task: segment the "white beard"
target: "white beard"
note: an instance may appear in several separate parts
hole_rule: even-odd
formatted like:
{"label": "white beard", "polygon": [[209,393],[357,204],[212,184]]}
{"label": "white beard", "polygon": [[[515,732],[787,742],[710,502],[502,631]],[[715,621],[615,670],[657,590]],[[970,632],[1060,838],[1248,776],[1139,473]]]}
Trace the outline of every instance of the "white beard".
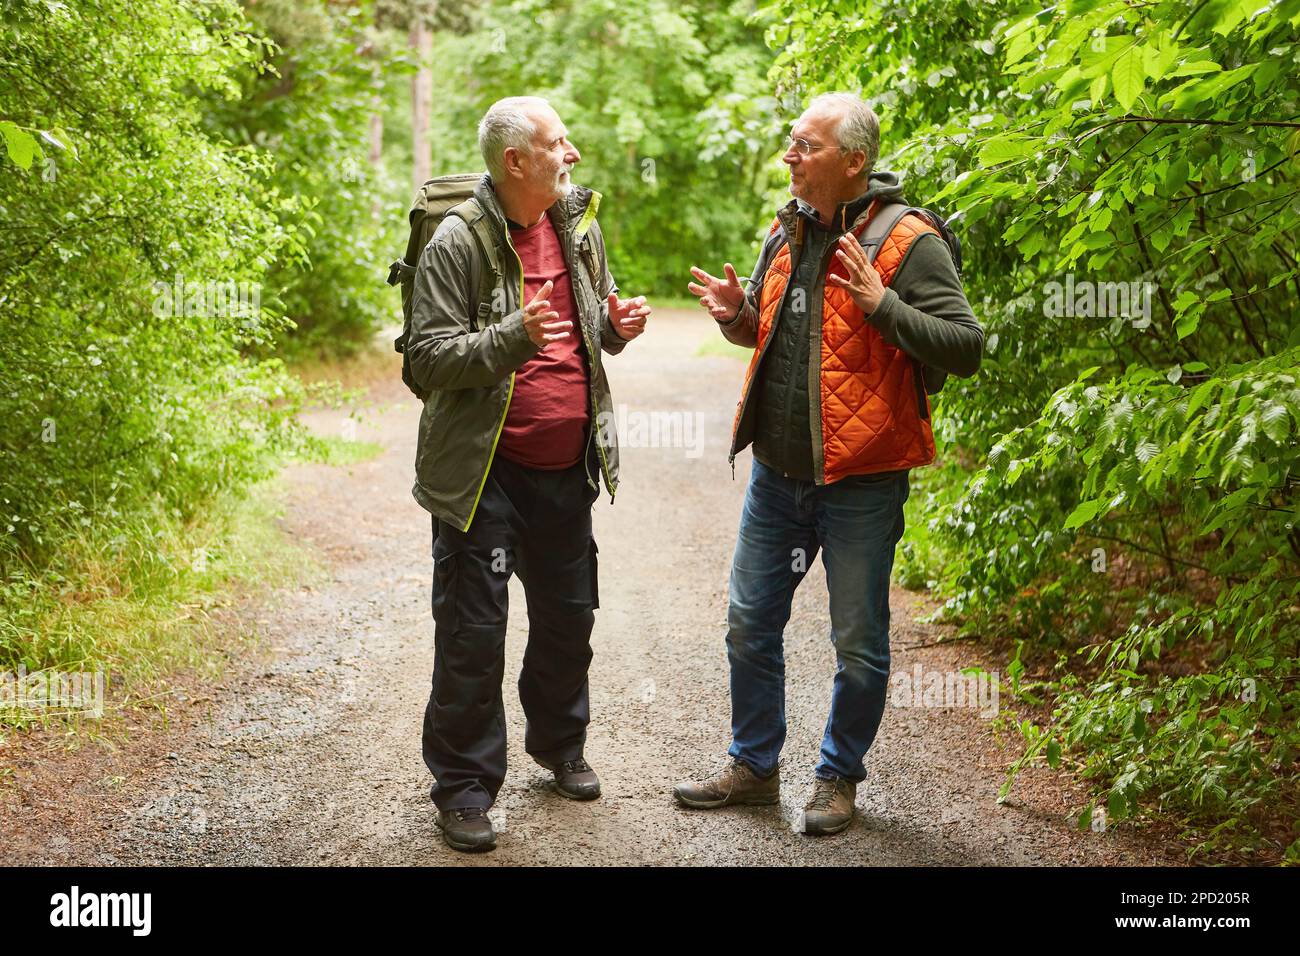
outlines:
{"label": "white beard", "polygon": [[[557,174],[556,185],[556,190],[561,198],[568,196],[573,187],[571,180],[571,170],[562,170],[560,174]],[[564,176],[563,173],[569,173],[568,177]]]}

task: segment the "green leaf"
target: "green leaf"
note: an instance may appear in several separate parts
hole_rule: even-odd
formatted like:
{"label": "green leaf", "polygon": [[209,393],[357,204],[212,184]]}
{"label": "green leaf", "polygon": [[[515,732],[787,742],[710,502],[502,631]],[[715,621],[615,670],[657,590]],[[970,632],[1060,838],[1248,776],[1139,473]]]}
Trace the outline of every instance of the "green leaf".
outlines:
{"label": "green leaf", "polygon": [[0,134],[3,134],[9,158],[24,171],[30,169],[35,154],[39,148],[35,138],[10,121],[0,121]]}
{"label": "green leaf", "polygon": [[1259,63],[1251,63],[1234,70],[1216,76],[1203,79],[1195,79],[1172,90],[1160,98],[1160,106],[1170,106],[1179,111],[1185,112],[1203,103],[1212,101],[1226,91],[1237,88],[1240,83],[1247,78],[1259,67]]}
{"label": "green leaf", "polygon": [[1040,141],[1035,137],[1029,137],[1022,134],[1005,134],[988,139],[980,149],[978,156],[981,165],[996,165],[1021,159],[1033,153]]}
{"label": "green leaf", "polygon": [[1064,524],[1065,530],[1072,530],[1092,520],[1104,505],[1107,499],[1093,499],[1080,502],[1067,518]]}
{"label": "green leaf", "polygon": [[1136,101],[1145,88],[1146,74],[1143,57],[1143,50],[1134,44],[1118,57],[1112,69],[1111,76],[1116,99],[1125,112],[1129,112]]}

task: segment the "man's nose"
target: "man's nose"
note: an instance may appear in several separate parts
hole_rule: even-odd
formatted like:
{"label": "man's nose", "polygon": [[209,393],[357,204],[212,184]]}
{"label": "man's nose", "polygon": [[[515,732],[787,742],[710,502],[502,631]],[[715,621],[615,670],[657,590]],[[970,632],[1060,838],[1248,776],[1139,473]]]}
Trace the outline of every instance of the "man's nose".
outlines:
{"label": "man's nose", "polygon": [[783,156],[782,159],[786,164],[791,166],[796,165],[801,161],[801,155],[792,147],[790,147]]}
{"label": "man's nose", "polygon": [[581,161],[581,157],[577,147],[571,145],[565,155],[565,161],[570,164],[575,164]]}

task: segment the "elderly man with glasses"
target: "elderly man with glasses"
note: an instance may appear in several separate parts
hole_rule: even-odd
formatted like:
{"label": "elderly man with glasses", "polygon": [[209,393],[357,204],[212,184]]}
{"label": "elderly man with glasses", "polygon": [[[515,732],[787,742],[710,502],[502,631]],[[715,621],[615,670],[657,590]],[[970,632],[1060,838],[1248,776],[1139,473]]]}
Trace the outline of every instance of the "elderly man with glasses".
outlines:
{"label": "elderly man with glasses", "polygon": [[878,211],[884,222],[903,208],[898,176],[873,170],[879,151],[879,119],[857,96],[839,93],[817,96],[793,126],[784,162],[789,166],[792,201],[777,214],[746,289],[729,262],[720,278],[693,267],[690,287],[728,340],[754,349],[734,425],[731,458],[752,443],[754,457],[732,565],[726,642],[730,671],[732,742],[727,765],[709,778],[677,784],[673,796],[684,806],[702,809],[738,804],[777,804],[780,800],[778,760],[786,736],[783,637],[795,590],[820,549],[826,573],[833,644],[837,659],[829,714],[801,827],[806,834],[834,834],[850,826],[857,783],[865,778],[863,761],[881,723],[889,672],[889,583],[895,547],[903,532],[909,469],[930,463],[935,454],[926,389],[948,373],[971,377],[979,367],[984,334],[967,301],[949,249],[935,223],[920,213],[903,214],[881,239],[875,260],[868,258],[861,241]]}

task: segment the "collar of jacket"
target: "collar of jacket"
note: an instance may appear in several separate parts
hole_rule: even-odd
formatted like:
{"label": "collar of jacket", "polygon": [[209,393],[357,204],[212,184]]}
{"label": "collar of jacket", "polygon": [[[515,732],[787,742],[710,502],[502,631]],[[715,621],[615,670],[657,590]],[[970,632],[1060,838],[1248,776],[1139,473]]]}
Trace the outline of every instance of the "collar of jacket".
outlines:
{"label": "collar of jacket", "polygon": [[[573,183],[568,193],[546,211],[560,234],[572,233],[576,239],[582,239],[595,219],[601,197],[601,193]],[[474,196],[497,230],[503,234],[507,232],[506,218],[496,193],[490,174],[485,173],[475,187]]]}
{"label": "collar of jacket", "polygon": [[[866,221],[874,200],[885,202],[903,202],[903,192],[899,177],[894,172],[880,171],[870,173],[866,191],[856,198],[840,203],[834,213],[831,227],[847,233]],[[801,199],[794,198],[776,214],[787,236],[794,236],[797,244],[802,245],[804,222],[820,223],[820,217],[816,210]]]}

